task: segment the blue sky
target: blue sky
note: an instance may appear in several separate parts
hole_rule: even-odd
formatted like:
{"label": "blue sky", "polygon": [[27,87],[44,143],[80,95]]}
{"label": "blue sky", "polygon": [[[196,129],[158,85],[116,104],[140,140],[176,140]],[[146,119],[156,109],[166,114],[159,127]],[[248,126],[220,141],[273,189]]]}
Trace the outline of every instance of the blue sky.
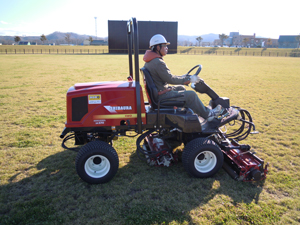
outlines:
{"label": "blue sky", "polygon": [[219,34],[224,33],[228,35],[232,31],[251,36],[254,32],[258,36],[277,38],[281,35],[300,35],[299,17],[300,1],[296,0],[275,1],[273,0],[253,0],[249,1],[237,0],[190,1],[150,0],[146,1],[140,0],[120,0],[87,0],[83,1],[65,0],[53,0],[49,1],[33,0],[0,0],[0,35],[22,36],[39,35],[43,34],[47,35],[56,31],[65,32],[74,32],[80,34],[95,35],[95,21],[94,17],[97,17],[97,37],[106,37],[108,32],[107,23],[108,20],[127,20],[132,17],[145,21],[178,21],[178,34],[185,35],[201,35],[211,33]]}

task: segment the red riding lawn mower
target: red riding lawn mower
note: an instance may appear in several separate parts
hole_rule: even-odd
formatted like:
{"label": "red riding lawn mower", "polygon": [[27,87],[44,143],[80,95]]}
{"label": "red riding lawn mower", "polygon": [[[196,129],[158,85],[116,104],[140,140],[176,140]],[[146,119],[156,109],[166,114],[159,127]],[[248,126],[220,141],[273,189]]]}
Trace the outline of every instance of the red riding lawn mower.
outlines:
{"label": "red riding lawn mower", "polygon": [[[127,81],[97,82],[87,83],[78,83],[68,89],[67,96],[67,120],[63,131],[60,137],[63,138],[62,146],[67,149],[76,150],[66,146],[65,141],[75,138],[75,145],[83,145],[77,153],[76,162],[76,170],[81,179],[89,183],[96,184],[108,182],[114,177],[117,172],[119,165],[118,155],[111,142],[121,136],[129,136],[127,132],[136,132],[135,136],[140,135],[137,139],[137,155],[150,165],[161,166],[169,166],[178,161],[178,154],[174,149],[183,143],[185,146],[182,153],[182,162],[185,169],[192,177],[205,178],[213,176],[223,167],[233,179],[243,181],[258,181],[266,178],[267,170],[267,164],[264,168],[264,161],[256,156],[249,145],[239,144],[239,141],[244,140],[251,133],[257,133],[251,116],[249,112],[238,107],[231,106],[228,98],[220,97],[205,83],[191,84],[195,91],[208,94],[211,98],[210,105],[213,109],[219,103],[226,110],[222,115],[209,122],[195,114],[191,109],[184,107],[185,102],[172,101],[172,99],[158,99],[158,92],[149,72],[146,68],[139,69],[138,28],[136,19],[132,18],[127,22],[129,67],[130,76]],[[145,89],[149,102],[144,101],[142,88],[139,79],[139,70],[144,78]],[[195,70],[197,75],[201,72],[202,65],[197,65],[188,72],[188,74]],[[135,81],[133,77],[132,48],[134,52]],[[226,126],[234,128],[229,133]]]}

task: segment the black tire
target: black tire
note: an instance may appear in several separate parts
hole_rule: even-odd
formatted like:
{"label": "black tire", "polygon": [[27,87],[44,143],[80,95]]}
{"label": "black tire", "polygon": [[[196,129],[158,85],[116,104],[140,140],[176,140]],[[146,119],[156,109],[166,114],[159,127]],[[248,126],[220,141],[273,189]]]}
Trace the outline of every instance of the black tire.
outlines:
{"label": "black tire", "polygon": [[100,184],[108,182],[114,177],[118,170],[119,165],[119,161],[117,153],[114,148],[107,143],[102,141],[94,141],[88,143],[80,149],[77,155],[75,164],[76,170],[80,178],[86,182],[92,184]]}
{"label": "black tire", "polygon": [[186,170],[191,176],[199,178],[204,178],[211,177],[217,173],[221,169],[223,164],[224,158],[223,154],[219,146],[213,141],[208,139],[202,138],[198,138],[189,142],[185,147],[182,155],[182,159],[183,165]]}

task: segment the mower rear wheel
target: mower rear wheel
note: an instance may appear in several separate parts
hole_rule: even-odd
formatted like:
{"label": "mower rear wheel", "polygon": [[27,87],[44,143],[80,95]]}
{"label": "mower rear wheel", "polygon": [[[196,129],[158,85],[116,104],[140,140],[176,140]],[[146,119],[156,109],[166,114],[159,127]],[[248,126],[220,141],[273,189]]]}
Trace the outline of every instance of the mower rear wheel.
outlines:
{"label": "mower rear wheel", "polygon": [[182,161],[184,167],[191,176],[199,178],[205,178],[210,177],[217,173],[222,167],[224,159],[223,153],[217,144],[213,141],[208,139],[202,138],[198,138],[193,140],[186,145],[182,154]]}
{"label": "mower rear wheel", "polygon": [[105,183],[109,181],[114,177],[117,172],[119,165],[119,161],[117,153],[113,147],[107,143],[102,141],[93,141],[88,143],[80,149],[77,155],[75,164],[77,173],[81,179],[88,183],[92,184],[96,184]]}

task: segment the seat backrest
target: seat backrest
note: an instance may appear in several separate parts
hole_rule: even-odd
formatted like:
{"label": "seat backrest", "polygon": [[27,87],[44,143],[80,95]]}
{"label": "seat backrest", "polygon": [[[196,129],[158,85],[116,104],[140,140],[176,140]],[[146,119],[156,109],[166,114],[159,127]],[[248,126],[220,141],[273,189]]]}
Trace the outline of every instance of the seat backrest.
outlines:
{"label": "seat backrest", "polygon": [[144,77],[144,81],[148,97],[149,100],[152,107],[152,108],[157,109],[158,99],[158,91],[154,82],[149,71],[144,67],[140,69],[143,73]]}
{"label": "seat backrest", "polygon": [[153,109],[158,109],[158,104],[159,106],[159,108],[173,108],[174,106],[178,107],[182,107],[185,105],[185,101],[178,101],[173,99],[175,98],[184,96],[182,95],[184,94],[179,94],[176,96],[164,98],[159,100],[158,95],[158,91],[156,86],[149,71],[144,67],[140,69],[143,72],[144,76],[144,81],[147,93],[148,98]]}

